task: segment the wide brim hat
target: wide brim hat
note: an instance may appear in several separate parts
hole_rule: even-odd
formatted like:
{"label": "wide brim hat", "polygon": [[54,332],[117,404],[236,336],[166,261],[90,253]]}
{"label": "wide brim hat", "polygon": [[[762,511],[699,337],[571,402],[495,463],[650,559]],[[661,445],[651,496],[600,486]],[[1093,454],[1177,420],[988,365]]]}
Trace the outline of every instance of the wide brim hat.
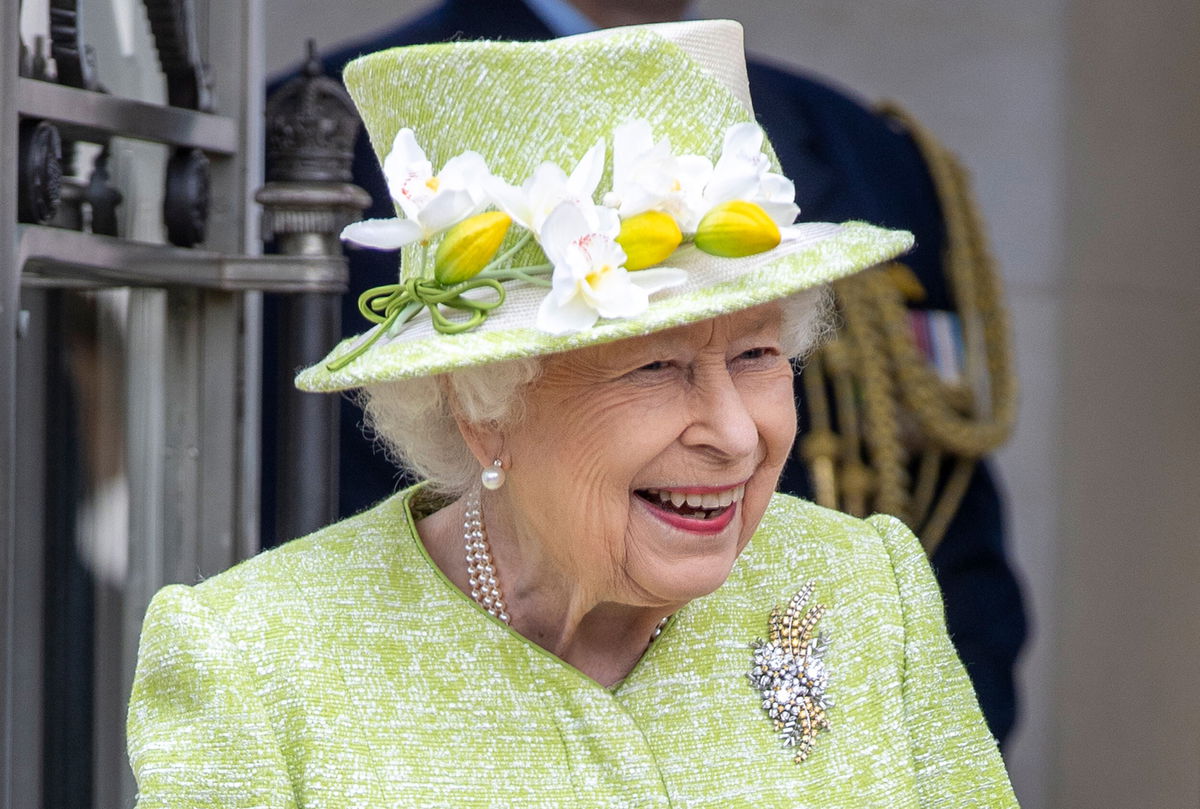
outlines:
{"label": "wide brim hat", "polygon": [[[542,42],[469,41],[398,48],[361,57],[345,67],[344,80],[382,163],[402,129],[412,129],[433,168],[469,150],[480,154],[494,176],[518,185],[547,160],[570,171],[602,138],[611,145],[616,127],[631,120],[646,120],[656,139],[665,138],[675,153],[719,159],[727,132],[735,125],[754,121],[746,74],[740,25],[730,21],[700,21],[618,29]],[[478,325],[460,333],[442,333],[426,310],[401,327],[385,323],[341,342],[325,359],[297,375],[296,386],[306,391],[336,391],[430,375],[512,359],[544,355],[656,332],[778,300],[894,258],[912,247],[912,234],[861,223],[797,223],[775,248],[740,257],[720,257],[685,242],[663,263],[686,272],[684,283],[653,293],[643,311],[630,317],[603,318],[576,332],[554,334],[537,328],[537,314],[550,289],[518,280],[504,283],[505,300]],[[411,278],[432,279],[435,242],[405,245],[400,254],[400,287]],[[531,264],[547,260],[535,243],[515,255]],[[612,185],[610,159],[595,194],[598,201]],[[779,164],[768,142],[761,147],[775,172]],[[447,321],[466,319],[462,311],[445,310]],[[519,237],[510,232],[506,246]]]}

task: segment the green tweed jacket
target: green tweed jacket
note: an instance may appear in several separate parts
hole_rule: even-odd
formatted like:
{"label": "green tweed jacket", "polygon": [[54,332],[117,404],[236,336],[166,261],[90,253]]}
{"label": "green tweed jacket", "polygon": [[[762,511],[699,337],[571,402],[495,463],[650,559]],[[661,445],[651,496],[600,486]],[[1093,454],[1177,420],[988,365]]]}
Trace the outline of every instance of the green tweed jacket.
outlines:
{"label": "green tweed jacket", "polygon": [[[484,614],[434,566],[416,537],[412,513],[420,491],[410,489],[351,519],[257,557],[194,587],[168,586],[156,596],[146,617],[129,714],[129,750],[143,809],[154,807],[807,807],[1015,807],[1002,762],[944,629],[939,594],[920,546],[904,525],[887,516],[860,521],[780,494],[723,587],[678,612],[627,679],[608,690]],[[826,634],[830,729],[820,732],[809,759],[795,764],[748,679],[754,639],[767,637],[769,613],[809,581],[816,582],[816,600],[829,607],[819,624]]]}

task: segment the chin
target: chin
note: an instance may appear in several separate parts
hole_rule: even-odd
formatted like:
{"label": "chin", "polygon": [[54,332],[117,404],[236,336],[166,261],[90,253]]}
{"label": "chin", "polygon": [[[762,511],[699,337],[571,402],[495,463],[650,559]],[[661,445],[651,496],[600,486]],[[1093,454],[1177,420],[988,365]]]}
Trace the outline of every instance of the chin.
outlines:
{"label": "chin", "polygon": [[729,558],[714,558],[676,565],[668,570],[654,571],[653,593],[667,603],[683,604],[708,595],[721,587],[728,578],[736,560],[736,553]]}
{"label": "chin", "polygon": [[714,509],[701,516],[674,513],[657,507],[638,494],[635,498],[635,523],[629,558],[638,560],[637,569],[629,571],[631,576],[646,593],[667,603],[683,603],[708,594],[719,588],[727,579],[740,552],[750,537],[743,516],[743,503],[736,502],[722,510]]}

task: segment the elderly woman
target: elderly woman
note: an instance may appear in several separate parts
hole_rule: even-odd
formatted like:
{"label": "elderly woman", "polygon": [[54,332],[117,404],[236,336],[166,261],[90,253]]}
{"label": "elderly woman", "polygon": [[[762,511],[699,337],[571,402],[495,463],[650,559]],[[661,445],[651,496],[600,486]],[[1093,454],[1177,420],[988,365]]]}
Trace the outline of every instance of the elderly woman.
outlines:
{"label": "elderly woman", "polygon": [[354,518],[274,550],[193,588],[172,585],[157,596],[147,617],[130,711],[130,753],[144,806],[844,806],[1013,806],[1003,767],[945,632],[934,580],[914,536],[893,517],[859,521],[773,492],[796,431],[789,360],[812,346],[823,324],[823,283],[891,258],[908,247],[910,236],[863,225],[796,224],[791,182],[778,175],[749,105],[736,25],[694,22],[536,44],[471,42],[401,49],[362,58],[345,73],[403,217],[351,225],[345,237],[364,246],[403,250],[401,281],[363,296],[362,312],[377,325],[298,377],[299,386],[313,391],[359,390],[371,429],[419,483]]}

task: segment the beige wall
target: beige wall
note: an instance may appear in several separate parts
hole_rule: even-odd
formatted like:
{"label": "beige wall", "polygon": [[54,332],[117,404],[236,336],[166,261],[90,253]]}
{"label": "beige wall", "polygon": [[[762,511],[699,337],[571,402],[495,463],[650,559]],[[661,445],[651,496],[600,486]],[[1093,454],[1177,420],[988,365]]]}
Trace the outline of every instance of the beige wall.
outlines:
{"label": "beige wall", "polygon": [[[1022,716],[1006,758],[1026,809],[1148,806],[1163,809],[1200,807],[1200,676],[1200,543],[1189,528],[1200,493],[1200,267],[1190,236],[1199,232],[1200,144],[1200,5],[1193,0],[1151,0],[1137,8],[1117,0],[805,0],[701,0],[700,16],[735,16],[745,22],[749,48],[783,62],[832,77],[868,98],[895,97],[926,121],[969,165],[1008,285],[1022,390],[1019,430],[998,460],[1009,503],[1013,550],[1034,614],[1034,640],[1021,661]],[[359,36],[430,2],[357,0],[353,17],[340,5],[266,1],[268,70],[278,71],[299,57],[304,36],[316,35],[325,47]]]}
{"label": "beige wall", "polygon": [[1114,806],[1200,807],[1200,590],[1200,545],[1195,534],[1200,492],[1200,267],[1195,245],[1200,221],[1200,5],[1192,0],[1158,0],[1150,12],[1116,0],[1092,0],[1073,6],[1067,21],[1070,49],[1069,148],[1065,157],[1069,182],[1067,290],[1064,330],[1064,418],[1061,559],[1061,651],[1057,696],[1060,706],[1054,789],[1064,807]]}

